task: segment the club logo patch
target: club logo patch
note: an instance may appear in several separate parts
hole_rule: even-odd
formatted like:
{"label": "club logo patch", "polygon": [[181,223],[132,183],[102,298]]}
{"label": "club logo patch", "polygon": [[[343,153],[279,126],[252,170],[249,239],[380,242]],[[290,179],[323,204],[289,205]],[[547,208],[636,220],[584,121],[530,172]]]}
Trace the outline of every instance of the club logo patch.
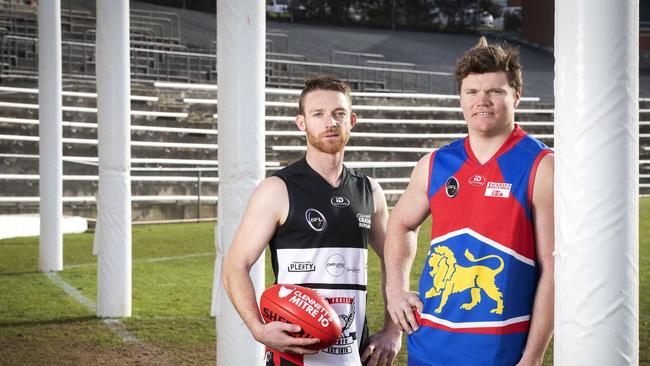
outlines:
{"label": "club logo patch", "polygon": [[359,335],[358,334],[357,326],[359,321],[355,321],[356,317],[356,302],[354,298],[348,297],[336,297],[332,298],[327,298],[328,303],[334,308],[340,320],[342,328],[342,336],[335,344],[323,350],[321,352],[337,355],[343,355],[352,353]]}
{"label": "club logo patch", "polygon": [[486,187],[485,196],[490,197],[504,198],[508,198],[511,190],[512,184],[507,183],[488,182]]}
{"label": "club logo patch", "polygon": [[475,186],[482,186],[486,183],[486,179],[482,176],[478,174],[476,174],[471,177],[470,177],[468,181],[470,185]]}
{"label": "club logo patch", "polygon": [[308,224],[312,229],[318,232],[324,231],[327,227],[327,222],[325,217],[322,213],[315,209],[310,208],[305,211],[305,217]]}
{"label": "club logo patch", "polygon": [[453,198],[457,195],[459,188],[459,183],[457,179],[455,177],[451,176],[452,177],[449,177],[445,184],[445,190],[448,197]]}
{"label": "club logo patch", "polygon": [[333,206],[341,208],[342,207],[347,207],[350,205],[350,201],[346,197],[340,196],[335,196],[331,198],[331,203]]}

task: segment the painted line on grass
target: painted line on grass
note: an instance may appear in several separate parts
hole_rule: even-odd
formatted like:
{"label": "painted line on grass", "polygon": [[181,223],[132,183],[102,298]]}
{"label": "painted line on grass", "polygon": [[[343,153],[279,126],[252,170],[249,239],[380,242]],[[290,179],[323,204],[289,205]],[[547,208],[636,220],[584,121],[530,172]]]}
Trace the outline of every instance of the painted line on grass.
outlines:
{"label": "painted line on grass", "polygon": [[[96,313],[96,307],[95,303],[85,296],[75,288],[66,282],[55,272],[48,272],[44,274],[55,284],[61,288],[70,296],[93,313]],[[106,324],[108,328],[121,338],[124,342],[137,343],[138,339],[126,329],[119,319],[114,319],[106,318],[101,320]]]}
{"label": "painted line on grass", "polygon": [[167,321],[190,320],[209,320],[213,319],[211,316],[207,315],[203,316],[152,316],[148,317],[138,316],[132,316],[133,319],[144,320]]}
{"label": "painted line on grass", "polygon": [[122,323],[119,319],[111,318],[107,318],[102,320],[108,327],[110,329],[116,334],[121,337],[124,342],[133,343],[138,343],[138,339],[126,329]]}
{"label": "painted line on grass", "polygon": [[206,252],[208,253],[196,253],[187,255],[171,257],[148,258],[146,259],[134,260],[134,263],[151,263],[167,261],[179,260],[197,257],[201,257],[214,255],[214,253],[210,252]]}
{"label": "painted line on grass", "polygon": [[56,272],[48,272],[44,274],[55,284],[61,288],[70,296],[82,305],[92,312],[96,312],[96,307],[94,302],[93,302],[76,289],[63,280]]}
{"label": "painted line on grass", "polygon": [[[201,257],[215,255],[211,252],[206,253],[198,253],[180,256],[170,257],[163,257],[134,260],[133,263],[151,263],[167,261],[179,260],[197,257]],[[66,269],[70,269],[88,267],[92,267],[97,265],[97,263],[83,263],[85,264],[68,265],[63,267]]]}

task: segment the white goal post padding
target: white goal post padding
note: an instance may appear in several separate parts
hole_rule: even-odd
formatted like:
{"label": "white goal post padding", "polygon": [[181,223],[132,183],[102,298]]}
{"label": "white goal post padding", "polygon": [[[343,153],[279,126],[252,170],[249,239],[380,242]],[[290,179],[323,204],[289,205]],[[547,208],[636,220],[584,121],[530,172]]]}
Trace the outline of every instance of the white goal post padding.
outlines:
{"label": "white goal post padding", "polygon": [[63,194],[62,173],[63,169],[62,156],[62,128],[61,124],[62,116],[62,77],[60,0],[43,1],[38,4],[38,33],[41,40],[38,45],[40,56],[38,62],[39,82],[39,91],[38,102],[40,123],[39,128],[40,143],[39,148],[39,173],[42,179],[39,185],[40,207],[40,221],[39,253],[38,269],[42,272],[59,271],[63,269],[63,244],[62,219],[63,211],[62,198]]}
{"label": "white goal post padding", "polygon": [[[218,137],[219,177],[219,197],[216,239],[217,257],[213,288],[213,313],[216,317],[217,343],[217,365],[263,365],[263,346],[255,341],[231,303],[221,283],[220,273],[222,260],[231,244],[247,203],[256,186],[265,177],[265,137],[264,133],[265,41],[265,2],[261,0],[242,1],[238,0],[218,0],[217,5],[217,51],[219,133]],[[264,288],[264,255],[253,267],[250,273],[258,299]]]}
{"label": "white goal post padding", "polygon": [[95,231],[94,252],[98,259],[97,312],[98,317],[131,317],[132,305],[132,266],[130,152],[130,63],[129,38],[129,0],[97,0],[97,97],[99,180],[97,198],[97,221]]}
{"label": "white goal post padding", "polygon": [[638,80],[639,0],[555,0],[555,104],[555,210],[556,216],[554,365],[637,365],[639,361],[639,276],[638,185],[639,179]]}

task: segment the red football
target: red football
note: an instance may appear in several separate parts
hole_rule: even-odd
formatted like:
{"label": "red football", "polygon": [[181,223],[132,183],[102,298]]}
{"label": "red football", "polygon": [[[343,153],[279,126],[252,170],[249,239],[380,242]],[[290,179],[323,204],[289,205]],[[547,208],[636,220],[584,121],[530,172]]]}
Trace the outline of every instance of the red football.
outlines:
{"label": "red football", "polygon": [[301,327],[301,331],[291,335],[302,338],[318,338],[320,342],[310,347],[314,349],[324,349],[334,344],[340,338],[342,330],[338,315],[324,298],[314,290],[302,286],[285,284],[277,284],[263,291],[260,301],[260,310],[265,322],[280,321],[297,325]]}

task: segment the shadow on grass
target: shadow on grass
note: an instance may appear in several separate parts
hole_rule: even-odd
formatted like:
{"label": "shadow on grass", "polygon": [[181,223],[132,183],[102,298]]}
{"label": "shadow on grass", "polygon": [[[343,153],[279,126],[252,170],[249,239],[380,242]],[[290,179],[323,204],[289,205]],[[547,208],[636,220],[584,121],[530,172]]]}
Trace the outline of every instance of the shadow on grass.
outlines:
{"label": "shadow on grass", "polygon": [[85,316],[77,317],[56,319],[44,320],[34,320],[16,321],[12,321],[8,322],[0,321],[0,328],[9,327],[27,326],[46,325],[55,325],[77,323],[89,322],[96,321],[101,321],[102,319],[95,316],[88,315],[90,316]]}

